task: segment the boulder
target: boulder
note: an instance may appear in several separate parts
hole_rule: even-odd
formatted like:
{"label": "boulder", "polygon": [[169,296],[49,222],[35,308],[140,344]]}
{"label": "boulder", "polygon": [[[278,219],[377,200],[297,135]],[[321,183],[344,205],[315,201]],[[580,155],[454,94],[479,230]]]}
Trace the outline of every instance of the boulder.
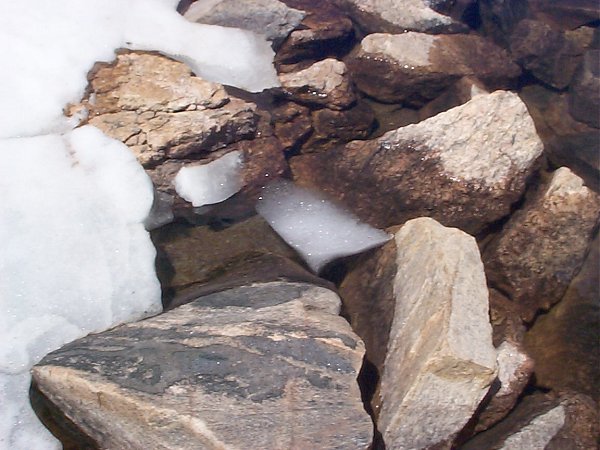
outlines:
{"label": "boulder", "polygon": [[598,402],[600,398],[600,330],[598,326],[600,322],[600,297],[598,291],[600,284],[600,242],[597,235],[578,275],[574,278],[562,300],[547,314],[540,316],[526,335],[525,344],[528,351],[536,361],[536,382],[539,386],[556,390],[576,390],[592,397]]}
{"label": "boulder", "polygon": [[185,18],[192,22],[236,28],[246,29],[265,36],[268,40],[273,42],[274,47],[279,46],[300,23],[305,16],[304,11],[291,8],[277,0],[212,0],[208,1],[197,1],[191,4],[184,14]]}
{"label": "boulder", "polygon": [[155,166],[166,159],[183,158],[211,152],[237,141],[254,137],[257,127],[256,105],[229,96],[220,84],[209,82],[194,76],[186,65],[157,54],[129,52],[119,54],[113,64],[101,66],[92,76],[89,87],[90,92],[87,104],[90,113],[89,122],[109,136],[126,143],[136,156],[139,162],[147,168]]}
{"label": "boulder", "polygon": [[332,291],[310,285],[278,282],[245,286],[201,297],[193,302],[148,320],[123,326],[78,340],[47,356],[34,370],[34,376],[40,390],[103,448],[194,448],[217,449],[229,448],[294,449],[318,448],[329,449],[367,449],[372,439],[372,422],[364,410],[356,380],[363,356],[363,345],[344,319],[338,316],[340,300]]}
{"label": "boulder", "polygon": [[506,449],[535,449],[558,450],[570,449],[577,450],[588,450],[596,447],[596,443],[599,436],[599,415],[595,404],[590,398],[580,394],[572,393],[564,393],[559,396],[551,394],[543,394],[537,393],[523,398],[517,407],[507,418],[491,429],[478,435],[460,448],[466,450],[474,450],[487,449],[493,450]]}
{"label": "boulder", "polygon": [[[379,392],[381,407],[376,424],[388,449],[428,448],[450,442],[469,420],[486,394],[496,374],[496,353],[492,344],[492,333],[488,313],[488,295],[483,268],[475,239],[460,230],[446,228],[428,217],[408,221],[395,235],[394,241],[379,253],[389,252],[385,259],[391,262],[389,266],[380,260],[368,268],[360,267],[343,282],[341,293],[347,295],[345,307],[352,321],[355,312],[371,307],[371,317],[364,319],[367,325],[376,325],[369,333],[385,333],[386,329],[377,325],[392,322],[388,334],[377,345],[388,344],[374,350],[375,355],[387,352],[383,364]],[[361,279],[366,279],[366,289],[361,288]],[[367,272],[375,266],[378,272]],[[355,327],[360,336],[363,330]]]}
{"label": "boulder", "polygon": [[574,119],[584,123],[595,128],[600,128],[600,95],[597,94],[600,92],[600,50],[595,49],[586,51],[575,78],[569,90],[569,110]]}
{"label": "boulder", "polygon": [[284,94],[294,101],[316,105],[325,106],[330,109],[337,110],[347,109],[357,100],[347,73],[346,65],[337,59],[329,58],[318,62],[303,70],[284,74],[279,76]]}
{"label": "boulder", "polygon": [[546,310],[561,299],[574,275],[578,272],[582,264],[594,230],[598,223],[600,211],[600,197],[583,185],[583,180],[575,175],[568,168],[560,168],[552,174],[550,182],[544,186],[524,205],[523,209],[514,214],[505,226],[502,232],[485,250],[484,259],[488,281],[507,295],[513,302],[518,303],[523,320],[531,322],[540,310]]}
{"label": "boulder", "polygon": [[489,90],[511,87],[520,73],[519,67],[512,62],[507,52],[477,35],[431,35],[413,32],[398,34],[389,34],[379,33],[366,36],[346,61],[353,80],[361,91],[382,102],[403,103],[418,107],[438,96],[448,87],[462,77],[467,76],[478,78]]}
{"label": "boulder", "polygon": [[[509,39],[510,50],[515,61],[539,80],[557,89],[563,89],[569,85],[580,61],[583,49],[578,47],[564,32],[557,30],[542,22],[531,20],[523,20],[516,26]],[[600,87],[597,86],[596,92]]]}
{"label": "boulder", "polygon": [[468,31],[468,27],[446,15],[440,13],[431,7],[430,2],[426,0],[334,0],[334,2],[350,15],[359,25],[365,34],[382,32],[387,33],[400,33],[408,31],[415,31],[429,33],[456,33]]}
{"label": "boulder", "polygon": [[512,204],[520,198],[524,191],[526,181],[534,169],[536,160],[542,154],[542,144],[525,106],[516,94],[502,91],[477,96],[467,103],[421,122],[391,131],[374,140],[352,142],[342,147],[318,154],[302,155],[292,158],[290,164],[294,178],[301,185],[318,187],[343,203],[363,220],[378,228],[401,224],[412,217],[430,216],[447,226],[458,227],[470,233],[476,233],[489,224],[509,214]]}

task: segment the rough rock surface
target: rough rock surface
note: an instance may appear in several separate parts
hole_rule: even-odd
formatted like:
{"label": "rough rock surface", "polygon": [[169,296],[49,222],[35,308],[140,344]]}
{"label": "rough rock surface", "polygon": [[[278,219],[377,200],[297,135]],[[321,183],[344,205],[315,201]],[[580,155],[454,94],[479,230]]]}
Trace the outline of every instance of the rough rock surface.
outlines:
{"label": "rough rock surface", "polygon": [[277,46],[299,25],[305,15],[304,11],[291,8],[277,0],[205,0],[194,2],[185,13],[184,17],[193,22],[245,29],[264,35]]}
{"label": "rough rock surface", "polygon": [[407,222],[395,235],[397,272],[392,280],[395,304],[380,389],[382,405],[378,420],[378,426],[388,449],[427,448],[450,441],[466,424],[487,392],[496,374],[496,353],[492,345],[492,332],[488,315],[488,295],[483,268],[475,240],[459,230],[446,228],[428,217]]}
{"label": "rough rock surface", "polygon": [[525,342],[526,347],[536,362],[536,381],[538,385],[556,390],[571,389],[592,396],[596,401],[600,401],[600,327],[600,295],[598,291],[600,284],[600,242],[597,235],[590,247],[590,251],[578,275],[574,278],[562,300],[547,314],[539,317],[526,335]]}
{"label": "rough rock surface", "polygon": [[518,0],[478,0],[478,6],[481,24],[480,31],[483,35],[488,37],[504,47],[508,47],[508,38],[518,23],[528,16],[528,1]]}
{"label": "rough rock surface", "polygon": [[565,33],[555,29],[542,22],[531,20],[521,20],[510,36],[510,51],[516,62],[540,80],[558,89],[563,89],[569,85],[581,58],[583,52]]}
{"label": "rough rock surface", "polygon": [[572,116],[577,120],[596,128],[600,128],[600,95],[597,94],[600,92],[600,49],[588,50],[584,55],[583,60],[573,83],[570,88],[570,96],[569,109]]}
{"label": "rough rock surface", "polygon": [[546,310],[561,299],[573,277],[581,267],[595,227],[598,223],[600,211],[600,197],[582,184],[583,180],[575,175],[568,168],[560,168],[553,174],[549,184],[540,189],[539,193],[524,206],[522,210],[513,215],[498,238],[487,247],[484,256],[488,280],[491,284],[507,294],[511,300],[519,304],[522,316],[525,321],[531,321],[539,310]]}
{"label": "rough rock surface", "polygon": [[127,144],[144,167],[151,167],[168,158],[182,158],[195,154],[211,152],[228,144],[254,136],[258,119],[255,105],[229,96],[221,85],[194,77],[186,65],[156,54],[130,52],[118,55],[115,63],[98,69],[91,80],[88,106],[90,110],[89,123],[99,128],[106,134]]}
{"label": "rough rock surface", "polygon": [[363,220],[378,228],[401,224],[410,218],[430,216],[447,226],[454,226],[473,233],[508,214],[513,203],[521,197],[525,187],[525,183],[542,151],[542,145],[525,106],[516,94],[501,91],[477,96],[467,103],[419,123],[388,132],[376,140],[352,142],[343,147],[319,154],[298,156],[292,159],[290,164],[295,179],[299,184],[318,187],[343,203]]}
{"label": "rough rock surface", "polygon": [[341,61],[330,58],[318,62],[301,71],[284,74],[279,76],[283,91],[292,100],[309,104],[324,105],[331,109],[338,110],[346,109],[357,100],[350,82],[345,64]]}
{"label": "rough rock surface", "polygon": [[488,89],[506,88],[511,86],[520,73],[519,67],[512,62],[507,52],[483,38],[476,35],[431,35],[413,32],[398,34],[386,34],[380,33],[368,35],[362,40],[360,45],[346,61],[353,80],[360,90],[380,101],[394,103],[400,102],[415,106],[420,106],[439,95],[446,88],[463,76],[477,77]]}
{"label": "rough rock surface", "polygon": [[596,441],[599,436],[599,415],[595,404],[590,398],[580,394],[570,393],[565,393],[559,396],[539,394],[526,396],[506,419],[491,429],[476,436],[460,449],[473,450],[488,449],[493,450],[508,449],[585,450],[596,448]]}
{"label": "rough rock surface", "polygon": [[291,102],[286,102],[282,104],[275,106],[271,111],[273,122],[274,133],[285,151],[291,150],[299,147],[306,139],[312,131],[312,124],[310,116],[310,111],[307,107]]}
{"label": "rough rock surface", "polygon": [[209,295],[157,317],[78,340],[47,356],[34,370],[34,376],[41,391],[104,448],[187,448],[219,449],[228,448],[294,449],[319,448],[328,449],[367,448],[371,442],[372,424],[363,407],[356,378],[362,361],[363,344],[339,315],[339,298],[331,291],[305,284],[268,283],[248,286]]}
{"label": "rough rock surface", "polygon": [[358,23],[365,33],[375,33],[379,32],[392,33],[401,33],[407,31],[414,31],[432,33],[455,33],[468,31],[468,27],[446,15],[440,13],[431,8],[430,3],[426,0],[334,0],[334,2],[342,8]]}
{"label": "rough rock surface", "polygon": [[432,117],[440,113],[448,110],[454,107],[459,106],[473,99],[476,95],[489,93],[478,80],[468,77],[463,77],[449,87],[440,95],[419,109],[418,113],[419,121]]}
{"label": "rough rock surface", "polygon": [[574,29],[583,25],[597,22],[600,18],[600,9],[596,0],[570,0],[566,1],[552,0],[528,0],[529,7],[533,16],[548,22],[553,25],[565,29]]}

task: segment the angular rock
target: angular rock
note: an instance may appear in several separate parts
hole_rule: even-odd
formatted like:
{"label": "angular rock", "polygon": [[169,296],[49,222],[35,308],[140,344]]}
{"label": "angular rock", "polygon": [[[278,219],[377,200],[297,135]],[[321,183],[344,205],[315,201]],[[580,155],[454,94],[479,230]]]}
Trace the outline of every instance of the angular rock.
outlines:
{"label": "angular rock", "polygon": [[600,402],[600,330],[598,326],[600,322],[600,296],[598,290],[600,283],[600,242],[597,235],[591,246],[587,257],[578,275],[574,278],[562,300],[547,314],[540,316],[527,334],[525,340],[526,348],[536,362],[536,382],[539,386],[556,390],[571,389],[588,395]]}
{"label": "angular rock", "polygon": [[430,35],[422,33],[409,32],[400,34],[372,34],[365,37],[358,48],[346,62],[353,80],[361,91],[383,102],[395,103],[399,102],[418,107],[441,94],[443,90],[462,77],[467,76],[477,78],[490,90],[511,87],[520,73],[519,67],[512,62],[507,52],[477,35]]}
{"label": "angular rock", "polygon": [[348,77],[345,63],[332,58],[328,58],[312,65],[306,69],[300,71],[280,75],[279,77],[284,93],[293,100],[303,103],[322,105],[334,110],[340,110],[347,109],[357,100]]}
{"label": "angular rock", "polygon": [[377,424],[388,449],[394,449],[431,447],[449,442],[466,424],[487,392],[496,374],[496,354],[492,344],[492,332],[488,315],[488,295],[483,268],[475,240],[459,230],[446,228],[428,217],[407,222],[395,235],[396,250],[396,273],[391,281],[395,302],[380,390],[382,404]]}
{"label": "angular rock", "polygon": [[600,197],[582,184],[583,180],[575,175],[568,168],[561,168],[554,172],[548,185],[544,186],[522,209],[512,216],[500,235],[486,249],[484,256],[488,281],[507,294],[512,301],[518,303],[523,320],[530,322],[540,310],[546,310],[561,299],[573,277],[581,267],[594,230],[598,223],[600,211]]}
{"label": "angular rock", "polygon": [[[581,58],[582,50],[562,32],[553,28],[542,22],[531,20],[521,20],[510,36],[509,40],[511,53],[517,63],[530,72],[538,79],[558,89],[563,89],[569,85]],[[596,91],[600,89],[598,85]]]}
{"label": "angular rock", "polygon": [[304,11],[291,8],[277,0],[212,0],[210,1],[195,1],[184,14],[185,18],[193,22],[245,29],[263,35],[277,47],[300,23],[305,15]]}
{"label": "angular rock", "polygon": [[595,49],[585,52],[581,65],[570,89],[569,110],[574,119],[596,128],[600,128],[600,95],[597,94],[600,92],[600,50]]}
{"label": "angular rock", "polygon": [[542,145],[526,108],[517,95],[509,92],[498,91],[491,94],[477,96],[467,103],[419,123],[388,132],[378,139],[369,141],[356,141],[324,153],[294,157],[290,163],[295,180],[300,184],[319,187],[344,204],[364,221],[378,228],[401,224],[410,218],[430,216],[447,226],[457,227],[474,234],[485,226],[509,214],[511,205],[520,198],[524,191],[526,181],[534,169],[535,162],[542,152]]}
{"label": "angular rock", "polygon": [[556,0],[528,0],[532,15],[557,27],[564,29],[574,29],[583,25],[592,24],[600,19],[600,9],[596,0],[570,0],[566,1]]}
{"label": "angular rock", "polygon": [[194,77],[186,65],[156,54],[130,52],[119,54],[114,64],[102,66],[91,78],[88,106],[90,110],[89,123],[99,128],[106,134],[127,144],[143,166],[151,167],[169,158],[183,158],[216,150],[236,141],[253,137],[256,132],[258,118],[255,105],[229,96],[221,85]]}
{"label": "angular rock", "polygon": [[468,27],[446,15],[441,14],[432,8],[429,1],[425,0],[334,0],[334,2],[350,15],[359,25],[366,34],[383,32],[388,33],[400,33],[408,31],[414,31],[430,33],[456,33],[468,31]]}
{"label": "angular rock", "polygon": [[305,11],[306,15],[298,29],[294,30],[278,51],[275,58],[276,66],[280,72],[286,72],[298,70],[292,65],[307,60],[314,61],[323,59],[327,57],[338,57],[344,54],[353,44],[354,31],[353,24],[349,17],[333,5],[330,1],[324,0],[317,2],[313,0],[283,0],[288,6]]}
{"label": "angular rock", "polygon": [[496,449],[536,449],[559,450],[569,449],[578,450],[585,450],[595,448],[597,439],[599,435],[599,416],[595,404],[590,398],[580,394],[565,393],[560,396],[540,394],[526,396],[515,410],[507,418],[491,429],[476,436],[461,448],[465,450]]}
{"label": "angular rock", "polygon": [[274,108],[271,112],[273,123],[274,133],[285,151],[291,150],[300,146],[312,132],[312,123],[310,117],[310,109],[292,102],[287,102]]}
{"label": "angular rock", "polygon": [[504,47],[508,47],[508,38],[517,24],[528,16],[529,10],[529,0],[479,0],[478,4],[480,16],[480,30],[484,36],[490,37],[493,41]]}
{"label": "angular rock", "polygon": [[343,319],[337,315],[340,299],[331,291],[305,284],[268,283],[246,286],[209,295],[160,316],[76,341],[49,355],[34,370],[34,376],[41,391],[103,448],[204,448],[208,449],[239,448],[279,449],[283,448],[366,449],[371,442],[372,423],[363,408],[356,378],[362,361],[363,345]]}
{"label": "angular rock", "polygon": [[478,4],[478,0],[429,0],[429,6],[436,11],[449,16],[466,24],[473,28],[477,28],[479,19]]}
{"label": "angular rock", "polygon": [[481,83],[477,80],[469,77],[464,77],[453,84],[440,95],[419,109],[418,114],[420,120],[424,120],[454,107],[459,106],[473,99],[476,95],[488,93]]}
{"label": "angular rock", "polygon": [[506,341],[518,344],[522,343],[525,337],[526,328],[521,316],[519,305],[511,301],[505,296],[493,288],[489,288],[490,318],[493,329],[493,342],[495,347],[499,347],[502,343]]}

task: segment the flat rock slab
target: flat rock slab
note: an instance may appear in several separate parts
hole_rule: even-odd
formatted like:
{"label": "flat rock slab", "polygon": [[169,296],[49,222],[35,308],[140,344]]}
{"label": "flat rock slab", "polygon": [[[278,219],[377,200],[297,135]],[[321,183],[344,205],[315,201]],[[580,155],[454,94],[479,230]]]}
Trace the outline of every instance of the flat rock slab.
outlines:
{"label": "flat rock slab", "polygon": [[469,102],[421,122],[388,132],[378,139],[367,141],[357,141],[321,154],[303,155],[293,158],[290,163],[295,180],[300,184],[324,190],[344,204],[363,220],[378,228],[399,225],[412,218],[426,216],[432,217],[447,226],[457,227],[470,233],[476,233],[485,226],[509,214],[511,205],[523,195],[526,181],[534,169],[543,147],[526,107],[515,93],[497,91],[491,94],[478,95]]}
{"label": "flat rock slab", "polygon": [[157,317],[78,340],[47,356],[34,370],[34,377],[43,393],[104,448],[159,449],[233,449],[237,448],[286,449],[365,449],[371,444],[372,424],[363,407],[356,378],[362,362],[363,345],[344,319],[338,316],[340,300],[332,291],[310,285],[277,282],[246,286],[209,295]]}
{"label": "flat rock slab", "polygon": [[507,52],[478,35],[433,35],[415,32],[398,34],[377,33],[366,36],[346,61],[351,75],[359,90],[380,101],[390,103],[400,103],[418,107],[441,94],[447,87],[462,77],[467,76],[477,78],[491,90],[511,87],[513,83],[520,73],[520,69],[510,58]]}

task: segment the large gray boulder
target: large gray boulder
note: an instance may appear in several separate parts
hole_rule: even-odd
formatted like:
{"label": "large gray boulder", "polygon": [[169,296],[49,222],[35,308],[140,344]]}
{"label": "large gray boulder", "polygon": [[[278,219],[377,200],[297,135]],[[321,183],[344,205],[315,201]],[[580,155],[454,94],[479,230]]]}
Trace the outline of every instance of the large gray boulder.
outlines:
{"label": "large gray boulder", "polygon": [[278,282],[246,286],[209,295],[157,317],[78,340],[47,356],[32,372],[40,390],[74,422],[97,441],[101,448],[160,449],[231,449],[236,448],[285,449],[366,449],[371,442],[372,422],[364,410],[356,380],[362,361],[364,345],[339,315],[340,300],[332,291],[310,285]]}

